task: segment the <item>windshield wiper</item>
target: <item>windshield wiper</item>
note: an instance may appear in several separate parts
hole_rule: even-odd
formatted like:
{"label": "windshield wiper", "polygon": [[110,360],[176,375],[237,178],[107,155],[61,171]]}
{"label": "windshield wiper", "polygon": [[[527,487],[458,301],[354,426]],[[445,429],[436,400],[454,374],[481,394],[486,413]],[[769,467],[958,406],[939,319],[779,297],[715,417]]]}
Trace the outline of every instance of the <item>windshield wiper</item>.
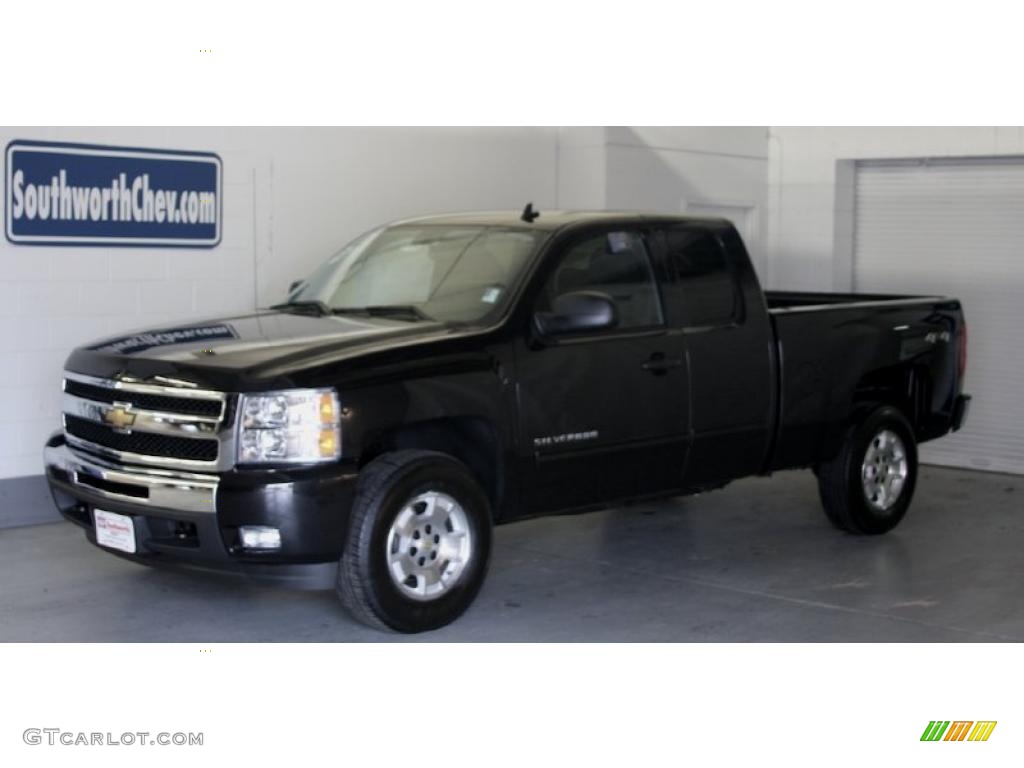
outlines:
{"label": "windshield wiper", "polygon": [[272,306],[268,309],[299,314],[312,314],[318,316],[353,314],[374,317],[390,317],[412,321],[433,320],[415,305],[373,305],[361,307],[347,307],[333,308],[318,300],[304,300],[300,301],[290,301]]}
{"label": "windshield wiper", "polygon": [[291,312],[298,314],[313,314],[319,316],[329,315],[332,311],[324,302],[315,300],[305,300],[301,301],[291,301],[280,304],[270,306],[269,309],[278,311]]}
{"label": "windshield wiper", "polygon": [[430,316],[414,305],[373,305],[362,307],[351,307],[333,308],[329,311],[334,314],[354,314],[375,317],[391,317],[416,321],[433,320]]}

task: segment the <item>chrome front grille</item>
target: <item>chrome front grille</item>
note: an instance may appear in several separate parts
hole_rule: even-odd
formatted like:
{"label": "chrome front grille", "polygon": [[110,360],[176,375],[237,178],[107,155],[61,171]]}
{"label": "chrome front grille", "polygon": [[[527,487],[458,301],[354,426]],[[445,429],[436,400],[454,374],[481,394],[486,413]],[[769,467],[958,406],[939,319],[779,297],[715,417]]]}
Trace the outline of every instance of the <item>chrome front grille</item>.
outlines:
{"label": "chrome front grille", "polygon": [[131,453],[168,459],[181,459],[191,461],[216,461],[218,454],[218,444],[216,439],[195,439],[138,431],[121,431],[96,422],[68,414],[64,414],[66,435],[122,453]]}
{"label": "chrome front grille", "polygon": [[132,391],[124,388],[115,388],[90,384],[71,378],[66,378],[64,388],[65,393],[79,398],[101,403],[123,402],[132,405],[135,409],[209,417],[219,420],[223,415],[224,399],[191,399],[177,395],[166,395]]}
{"label": "chrome front grille", "polygon": [[219,471],[230,468],[234,460],[234,430],[227,418],[229,401],[227,394],[198,388],[185,382],[167,380],[103,379],[65,372],[63,400],[64,430],[69,446],[119,463],[191,470]]}

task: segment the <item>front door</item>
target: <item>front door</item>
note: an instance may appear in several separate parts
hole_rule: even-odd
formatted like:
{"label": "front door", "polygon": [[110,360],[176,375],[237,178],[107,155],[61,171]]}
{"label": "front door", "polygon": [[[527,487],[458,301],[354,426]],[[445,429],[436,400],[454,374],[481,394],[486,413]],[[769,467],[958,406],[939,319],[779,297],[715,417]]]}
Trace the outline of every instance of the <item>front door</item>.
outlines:
{"label": "front door", "polygon": [[688,382],[685,355],[680,354],[679,332],[667,328],[654,266],[643,230],[604,230],[576,236],[555,253],[537,279],[541,286],[532,300],[534,311],[549,311],[558,295],[581,291],[596,291],[611,297],[617,309],[617,321],[614,327],[588,333],[540,337],[534,329],[516,344],[516,358],[524,511],[538,513],[576,508],[678,488],[682,486],[688,436]]}

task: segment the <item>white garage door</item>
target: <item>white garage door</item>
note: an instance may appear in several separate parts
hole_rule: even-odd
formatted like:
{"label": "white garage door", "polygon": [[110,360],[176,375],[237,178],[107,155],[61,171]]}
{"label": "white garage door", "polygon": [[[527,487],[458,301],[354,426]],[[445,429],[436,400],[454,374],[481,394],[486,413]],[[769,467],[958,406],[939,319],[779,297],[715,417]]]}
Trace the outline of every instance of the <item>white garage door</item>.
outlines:
{"label": "white garage door", "polygon": [[1024,474],[1024,238],[1024,160],[1002,158],[990,160],[943,160],[857,163],[854,269],[854,290],[868,292],[898,292],[954,295],[962,300],[969,330],[967,389],[974,397],[966,428],[960,432],[922,447],[922,460],[934,463]]}

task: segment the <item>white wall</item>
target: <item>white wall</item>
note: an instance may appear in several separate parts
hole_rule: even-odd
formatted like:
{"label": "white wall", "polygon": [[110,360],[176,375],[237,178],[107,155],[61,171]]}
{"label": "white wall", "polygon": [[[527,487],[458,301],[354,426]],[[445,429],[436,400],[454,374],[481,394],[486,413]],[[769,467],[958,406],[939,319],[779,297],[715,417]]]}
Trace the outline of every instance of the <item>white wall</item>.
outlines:
{"label": "white wall", "polygon": [[769,133],[770,162],[768,199],[767,278],[769,288],[847,290],[850,282],[833,276],[837,160],[1024,154],[1024,128],[946,128],[942,127],[846,128],[795,128],[773,127]]}
{"label": "white wall", "polygon": [[615,127],[600,129],[561,129],[559,149],[559,199],[562,206],[619,210],[641,210],[678,214],[719,215],[733,219],[745,236],[757,270],[763,272],[763,236],[766,229],[768,164],[768,129],[764,127]]}
{"label": "white wall", "polygon": [[223,241],[214,250],[34,247],[0,242],[0,433],[0,478],[40,473],[42,443],[59,422],[59,397],[62,363],[71,347],[102,336],[194,318],[246,311],[282,299],[286,287],[350,239],[373,226],[396,218],[455,210],[518,209],[531,200],[540,208],[624,209],[682,213],[696,205],[751,208],[751,249],[758,260],[767,187],[767,128],[531,128],[497,129],[341,128],[0,128],[0,146],[15,138],[215,152],[224,160]]}
{"label": "white wall", "polygon": [[269,240],[259,250],[259,297],[262,304],[278,300],[289,283],[305,274],[351,238],[379,224],[403,217],[461,210],[522,209],[530,200],[541,209],[557,205],[557,130],[553,128],[502,129],[414,129],[372,128],[368,129],[305,129],[300,132],[255,131],[256,141],[270,156],[269,178],[270,202],[262,218],[269,222]]}
{"label": "white wall", "polygon": [[558,202],[560,208],[582,210],[606,210],[607,159],[608,147],[607,129],[600,127],[564,127],[559,129],[558,140]]}
{"label": "white wall", "polygon": [[214,250],[36,247],[0,242],[0,435],[0,478],[40,473],[44,438],[58,425],[62,362],[72,347],[104,335],[196,317],[246,311],[280,299],[289,284],[360,232],[391,219],[450,210],[520,208],[530,200],[542,208],[556,205],[558,132],[554,129],[468,129],[0,128],[0,146],[15,138],[215,152],[224,160],[223,241]]}

